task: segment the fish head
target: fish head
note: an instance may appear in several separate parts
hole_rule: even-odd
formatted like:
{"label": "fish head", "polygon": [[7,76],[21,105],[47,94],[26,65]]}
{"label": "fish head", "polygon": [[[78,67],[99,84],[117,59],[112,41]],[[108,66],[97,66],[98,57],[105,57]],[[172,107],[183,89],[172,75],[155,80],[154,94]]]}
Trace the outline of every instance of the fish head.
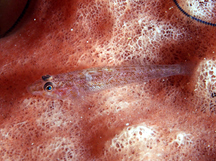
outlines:
{"label": "fish head", "polygon": [[49,79],[45,78],[45,76],[42,76],[42,80],[39,80],[27,87],[28,92],[34,95],[40,95],[40,96],[52,98],[57,99],[61,99],[74,98],[79,96],[79,90],[73,83],[69,82],[70,84],[66,83],[68,82],[61,81],[58,79],[57,78],[47,75],[48,76],[49,76]]}

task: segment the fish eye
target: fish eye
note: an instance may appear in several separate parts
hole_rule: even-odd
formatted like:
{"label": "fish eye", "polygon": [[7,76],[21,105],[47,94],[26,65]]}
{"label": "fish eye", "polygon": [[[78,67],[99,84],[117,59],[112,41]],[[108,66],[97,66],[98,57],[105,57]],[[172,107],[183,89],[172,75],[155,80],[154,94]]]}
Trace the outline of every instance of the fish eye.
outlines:
{"label": "fish eye", "polygon": [[46,84],[45,82],[44,89],[45,90],[49,92],[53,90],[53,84],[51,82],[47,82]]}

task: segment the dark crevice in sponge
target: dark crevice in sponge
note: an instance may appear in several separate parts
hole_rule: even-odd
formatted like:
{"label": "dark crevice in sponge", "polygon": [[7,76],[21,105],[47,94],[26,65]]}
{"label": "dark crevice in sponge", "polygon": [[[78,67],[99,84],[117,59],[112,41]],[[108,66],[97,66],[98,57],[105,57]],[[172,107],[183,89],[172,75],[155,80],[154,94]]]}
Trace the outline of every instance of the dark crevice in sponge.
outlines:
{"label": "dark crevice in sponge", "polygon": [[15,22],[6,32],[1,35],[0,34],[0,38],[3,38],[4,37],[13,30],[23,17],[25,15],[26,11],[28,8],[31,0],[27,0],[26,4],[22,12],[18,18]]}

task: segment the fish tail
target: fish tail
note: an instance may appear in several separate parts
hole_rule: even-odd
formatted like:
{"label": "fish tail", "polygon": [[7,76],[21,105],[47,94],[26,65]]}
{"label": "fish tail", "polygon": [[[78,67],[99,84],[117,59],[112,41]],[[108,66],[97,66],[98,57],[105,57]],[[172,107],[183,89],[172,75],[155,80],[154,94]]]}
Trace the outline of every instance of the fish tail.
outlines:
{"label": "fish tail", "polygon": [[192,75],[194,72],[196,68],[197,64],[198,63],[192,62],[187,62],[180,64],[181,68],[180,70],[180,74],[185,75]]}

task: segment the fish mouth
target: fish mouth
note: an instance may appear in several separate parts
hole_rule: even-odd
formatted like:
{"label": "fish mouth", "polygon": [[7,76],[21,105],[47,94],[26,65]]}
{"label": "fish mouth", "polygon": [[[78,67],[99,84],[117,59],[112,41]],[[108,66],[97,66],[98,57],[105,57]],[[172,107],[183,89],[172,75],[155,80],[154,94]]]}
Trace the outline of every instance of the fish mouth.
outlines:
{"label": "fish mouth", "polygon": [[40,81],[38,81],[34,83],[27,87],[27,91],[32,94],[35,95],[37,95],[41,93],[42,91],[43,93],[43,83],[40,79]]}

